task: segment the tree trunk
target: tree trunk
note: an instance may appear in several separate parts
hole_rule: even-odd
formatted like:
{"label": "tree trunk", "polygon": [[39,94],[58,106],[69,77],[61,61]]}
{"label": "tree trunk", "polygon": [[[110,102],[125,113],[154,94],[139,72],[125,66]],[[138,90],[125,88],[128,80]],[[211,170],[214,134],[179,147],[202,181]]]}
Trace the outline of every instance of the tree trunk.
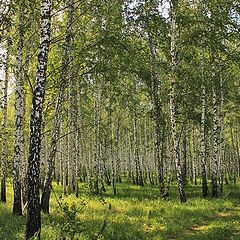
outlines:
{"label": "tree trunk", "polygon": [[[122,179],[121,178],[121,165],[120,148],[120,119],[118,116],[116,120],[115,138],[115,146],[116,152],[115,150],[116,166],[116,174],[117,182],[121,183]],[[119,112],[118,115],[119,113],[121,117],[121,115]]]}
{"label": "tree trunk", "polygon": [[5,61],[5,74],[3,83],[3,87],[2,94],[3,92],[2,103],[2,121],[1,125],[2,137],[2,147],[1,166],[1,200],[2,202],[6,202],[6,187],[7,167],[7,141],[7,116],[7,112],[8,96],[7,96],[9,77],[9,52],[10,44],[8,41],[7,45],[7,49]]}
{"label": "tree trunk", "polygon": [[68,141],[67,137],[65,138],[64,139],[64,143],[62,148],[63,154],[64,152],[63,156],[64,154],[63,158],[63,162],[62,166],[63,170],[62,177],[63,175],[63,194],[66,195],[67,193],[67,154],[66,154],[68,151]]}
{"label": "tree trunk", "polygon": [[54,128],[52,132],[51,143],[50,149],[50,153],[47,160],[47,171],[44,183],[43,191],[41,201],[41,209],[42,209],[44,213],[49,213],[49,203],[53,177],[54,167],[55,166],[54,162],[56,154],[57,148],[57,143],[59,136],[59,132],[61,121],[62,106],[64,97],[64,91],[65,87],[63,82],[61,82],[55,111],[54,122]]}
{"label": "tree trunk", "polygon": [[117,180],[116,165],[115,151],[114,138],[114,130],[112,116],[112,105],[111,105],[109,113],[109,127],[110,133],[109,131],[110,143],[110,153],[112,169],[112,180],[113,194],[116,195],[117,191],[116,184]]}
{"label": "tree trunk", "polygon": [[[223,83],[222,74],[220,70],[220,122],[219,120],[220,124],[220,190],[221,194],[223,191],[223,186],[225,171],[225,147],[224,130],[224,114],[223,110],[224,104],[224,100]],[[237,155],[239,158],[238,145],[238,140],[236,141],[237,145]]]}
{"label": "tree trunk", "polygon": [[99,188],[99,154],[98,156],[99,150],[99,109],[99,95],[97,87],[96,79],[94,79],[95,83],[94,81],[94,142],[93,165],[93,178],[94,176],[93,185],[93,191],[95,194],[99,194],[100,193]]}
{"label": "tree trunk", "polygon": [[187,201],[184,187],[180,157],[178,142],[177,135],[176,123],[175,102],[175,93],[176,71],[177,64],[176,47],[176,18],[175,7],[176,9],[175,3],[172,2],[171,11],[171,50],[172,68],[172,72],[170,90],[170,109],[171,127],[173,143],[173,156],[175,161],[177,176],[179,195],[180,193],[180,200],[182,203]]}
{"label": "tree trunk", "polygon": [[41,207],[44,213],[49,213],[49,203],[52,185],[53,176],[55,164],[55,160],[59,135],[60,126],[61,122],[61,118],[63,106],[65,90],[68,79],[69,71],[70,55],[72,39],[72,26],[74,10],[74,5],[73,0],[69,0],[69,4],[68,9],[69,13],[68,14],[67,33],[65,41],[63,54],[62,65],[62,73],[60,85],[58,95],[55,111],[54,122],[54,128],[52,132],[50,151],[47,162],[47,171],[45,179],[43,191],[41,201]]}
{"label": "tree trunk", "polygon": [[212,152],[212,196],[214,197],[218,197],[218,188],[217,184],[218,168],[218,162],[217,153],[218,149],[217,140],[217,99],[215,85],[215,67],[213,61],[212,63],[212,141],[213,145]]}
{"label": "tree trunk", "polygon": [[81,164],[83,170],[84,172],[84,168],[86,168],[86,172],[88,172],[87,168],[88,167],[83,165],[84,154],[86,154],[86,150],[84,147],[83,134],[84,136],[83,129],[82,115],[81,106],[82,108],[81,101],[81,91],[80,82],[78,81],[76,85],[77,92],[76,93],[76,124],[77,128],[76,137],[76,159],[75,178],[75,194],[77,198],[79,194],[78,183],[78,178],[77,180],[78,175],[81,170],[79,169]]}
{"label": "tree trunk", "polygon": [[201,164],[202,182],[202,196],[207,198],[208,194],[207,175],[206,172],[206,158],[205,133],[205,124],[206,106],[206,91],[204,73],[204,66],[203,51],[201,54],[201,68],[202,86],[201,105],[201,117],[200,136],[200,150]]}
{"label": "tree trunk", "polygon": [[148,38],[151,57],[151,94],[152,110],[152,114],[154,129],[154,139],[155,155],[157,166],[157,171],[158,177],[157,177],[160,194],[162,197],[164,194],[164,186],[163,167],[163,160],[161,157],[161,133],[160,122],[161,118],[160,111],[160,103],[158,93],[159,85],[161,84],[158,78],[156,68],[156,50],[153,42],[153,38],[151,32],[148,33]]}
{"label": "tree trunk", "polygon": [[137,112],[136,108],[134,108],[133,115],[133,133],[134,133],[133,137],[134,143],[134,158],[135,166],[136,176],[135,180],[136,184],[142,186],[144,185],[143,181],[143,177],[142,170],[140,165],[139,152],[138,132],[137,115],[136,110]]}
{"label": "tree trunk", "polygon": [[40,185],[40,161],[41,139],[41,132],[42,112],[44,100],[45,93],[46,79],[46,75],[48,59],[48,55],[50,42],[50,27],[51,5],[51,0],[42,0],[41,5],[41,13],[42,19],[40,43],[39,49],[36,79],[32,102],[32,111],[30,121],[30,135],[29,156],[28,160],[27,183],[28,188],[27,191],[27,201],[28,205],[27,210],[26,233],[26,240],[30,239],[36,235],[39,240],[40,238],[41,222],[39,189]]}
{"label": "tree trunk", "polygon": [[183,182],[185,188],[187,184],[187,129],[188,125],[189,124],[185,123],[183,129],[183,157],[182,166],[182,170]]}
{"label": "tree trunk", "polygon": [[24,117],[24,92],[23,69],[22,71],[23,63],[23,49],[24,25],[23,0],[20,0],[20,17],[19,22],[20,20],[19,32],[18,53],[16,65],[17,66],[16,73],[16,78],[15,101],[15,134],[14,149],[13,172],[13,181],[14,197],[13,210],[13,214],[22,215],[21,192],[21,179],[20,177],[21,161],[23,158],[25,145],[24,147],[24,123],[23,125]]}
{"label": "tree trunk", "polygon": [[[27,154],[26,129],[25,127],[26,125],[26,102],[27,90],[28,89],[24,88],[23,95],[23,118],[22,122],[23,126],[22,125],[23,132],[23,136],[22,134],[23,140],[22,138],[23,144],[22,142],[23,146],[22,153],[20,163],[21,161],[21,172],[20,170],[21,176],[21,181],[22,197],[23,205],[25,205],[27,201],[27,167],[28,163]],[[25,79],[29,78],[28,74],[30,61],[30,53],[28,53],[26,57],[26,59],[25,63],[23,67],[23,73],[22,71],[23,76],[22,77],[24,80],[25,82]]]}
{"label": "tree trunk", "polygon": [[74,125],[73,102],[73,96],[72,92],[73,88],[73,84],[72,80],[69,81],[68,96],[68,137],[67,135],[68,143],[68,152],[67,171],[68,176],[67,189],[67,194],[72,194],[73,190],[73,179],[74,169],[73,171],[74,165],[74,145],[75,139]]}
{"label": "tree trunk", "polygon": [[194,184],[197,185],[198,169],[197,153],[196,148],[196,138],[195,133],[196,131],[193,125],[192,138],[192,152],[193,168],[193,172]]}

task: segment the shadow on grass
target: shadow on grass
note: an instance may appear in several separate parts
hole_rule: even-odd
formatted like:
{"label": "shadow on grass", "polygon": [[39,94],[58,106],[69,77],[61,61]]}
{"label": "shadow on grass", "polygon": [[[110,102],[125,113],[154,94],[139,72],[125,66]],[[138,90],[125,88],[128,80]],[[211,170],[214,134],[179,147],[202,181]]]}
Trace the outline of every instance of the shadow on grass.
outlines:
{"label": "shadow on grass", "polygon": [[13,215],[11,211],[6,208],[6,205],[2,203],[0,203],[0,213],[1,211],[0,218],[0,239],[2,240],[23,239],[24,235],[25,216],[19,216]]}
{"label": "shadow on grass", "polygon": [[142,187],[140,186],[132,185],[128,185],[124,183],[123,184],[119,184],[119,186],[117,189],[117,193],[118,194],[114,195],[112,190],[111,187],[107,187],[107,191],[104,193],[103,194],[104,197],[107,197],[117,199],[135,199],[139,201],[146,200],[155,200],[160,198],[160,194],[158,189],[157,186],[150,185],[146,185]]}
{"label": "shadow on grass", "polygon": [[[189,240],[235,240],[240,239],[239,231],[240,229],[240,211],[239,207],[240,195],[239,187],[226,188],[222,198],[214,200],[210,198],[201,199],[201,185],[195,186],[188,186],[186,190],[188,194],[189,200],[186,204],[180,204],[178,200],[178,195],[177,186],[171,186],[170,193],[170,199],[166,201],[160,200],[159,193],[157,186],[147,185],[143,187],[135,186],[124,183],[118,185],[118,194],[113,196],[111,187],[107,187],[107,192],[102,195],[106,202],[112,204],[112,208],[108,210],[108,205],[102,205],[98,202],[98,198],[91,196],[93,202],[85,207],[83,211],[79,213],[77,219],[80,223],[78,230],[82,230],[77,239],[91,240],[99,233],[106,219],[107,226],[103,232],[103,239],[112,240],[142,240],[149,239],[162,240],[166,239]],[[0,203],[0,240],[18,240],[23,239],[24,233],[25,217],[12,216],[10,204],[6,205]],[[42,215],[42,239],[59,240],[61,231],[63,227],[63,218],[57,213],[56,208],[52,207],[52,215]],[[87,199],[89,198],[86,189],[82,188],[79,193]],[[74,201],[80,206],[81,200],[71,196],[65,199]],[[73,231],[73,228],[69,225],[67,230]],[[55,207],[57,206],[56,199],[53,199]],[[57,194],[61,194],[60,190],[56,189]],[[121,206],[121,204],[126,204],[126,206]]]}
{"label": "shadow on grass", "polygon": [[195,225],[191,228],[186,230],[182,236],[175,239],[187,240],[191,240],[194,239],[203,240],[207,239],[208,240],[239,240],[240,238],[240,215],[235,212],[231,213],[232,212],[228,212],[229,214],[222,214],[214,215],[201,225]]}
{"label": "shadow on grass", "polygon": [[[132,222],[127,219],[121,219],[121,221],[114,221],[107,218],[105,220],[107,225],[102,234],[100,234],[102,228],[104,223],[104,219],[86,219],[85,215],[82,219],[80,215],[78,220],[80,223],[79,227],[76,232],[75,239],[86,239],[90,240],[95,239],[120,240],[140,240],[151,239],[146,234],[141,226],[142,224],[139,222]],[[42,218],[47,220],[43,225],[42,231],[42,235],[43,239],[59,239],[61,234],[61,229],[63,229],[62,220],[61,216],[48,216],[46,215]],[[50,229],[50,226],[54,226],[55,230],[54,234],[49,233]],[[65,233],[66,237],[72,230],[70,225],[69,228]],[[89,216],[86,217],[89,218]],[[98,236],[98,238],[95,237]]]}
{"label": "shadow on grass", "polygon": [[[138,186],[131,184],[121,183],[123,184],[118,184],[117,190],[117,194],[115,195],[114,195],[111,187],[106,187],[107,191],[102,194],[105,197],[121,199],[136,199],[140,201],[143,200],[152,200],[161,199],[158,187],[155,185],[145,184],[145,186],[144,187]],[[187,185],[186,190],[187,199],[190,199],[202,197],[202,192],[201,185],[200,183],[197,185]],[[237,189],[238,186],[234,187],[230,187],[233,189],[229,189],[228,185],[226,189],[225,189],[223,194],[218,197],[222,198],[220,197],[225,197],[231,199],[240,199],[240,189],[238,192]],[[169,195],[169,200],[174,200],[179,201],[179,197],[178,188],[175,184],[170,186]],[[206,199],[212,199],[211,194],[211,187],[209,184],[209,197],[204,198]],[[235,194],[237,191],[238,195]]]}

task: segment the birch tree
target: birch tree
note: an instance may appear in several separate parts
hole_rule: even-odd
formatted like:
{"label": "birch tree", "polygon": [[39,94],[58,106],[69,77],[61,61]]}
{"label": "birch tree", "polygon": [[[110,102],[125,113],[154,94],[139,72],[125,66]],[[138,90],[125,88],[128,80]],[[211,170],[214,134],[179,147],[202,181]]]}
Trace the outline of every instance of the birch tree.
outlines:
{"label": "birch tree", "polygon": [[176,115],[175,108],[176,108],[175,101],[175,86],[177,78],[176,74],[177,62],[176,41],[177,34],[176,11],[176,10],[178,2],[179,1],[173,0],[171,2],[171,70],[170,91],[170,104],[169,102],[170,112],[171,127],[173,146],[173,154],[175,162],[177,174],[178,188],[180,196],[180,201],[183,202],[187,202],[184,186],[182,172],[181,164],[180,155],[177,136],[176,117]]}
{"label": "birch tree", "polygon": [[2,202],[6,202],[6,188],[7,168],[7,111],[8,97],[7,93],[8,93],[9,73],[9,56],[10,40],[7,41],[7,46],[6,55],[4,60],[4,75],[3,86],[2,95],[3,93],[1,105],[2,111],[1,134],[2,132],[2,144],[1,148],[2,152],[1,161],[1,200]]}
{"label": "birch tree", "polygon": [[207,178],[206,171],[206,148],[205,143],[206,139],[205,134],[205,127],[206,103],[206,91],[204,73],[204,56],[203,51],[202,49],[201,56],[201,76],[202,84],[201,103],[201,115],[200,138],[200,153],[201,161],[202,181],[202,193],[203,197],[206,197],[208,194]]}
{"label": "birch tree", "polygon": [[40,161],[41,139],[41,129],[42,115],[47,77],[46,76],[47,66],[48,60],[48,56],[50,41],[50,36],[51,0],[41,0],[41,32],[39,50],[38,54],[37,69],[35,86],[33,94],[31,115],[30,122],[30,136],[29,155],[28,159],[27,182],[27,204],[28,202],[27,210],[26,233],[26,240],[30,239],[36,235],[39,240],[40,240],[41,223],[40,202],[39,190],[40,184]]}
{"label": "birch tree", "polygon": [[213,146],[212,153],[212,196],[214,197],[218,197],[218,185],[217,181],[218,173],[218,158],[217,154],[218,150],[218,143],[217,134],[218,136],[217,127],[217,97],[215,84],[216,82],[215,62],[213,52],[211,55],[211,67],[212,87],[212,142]]}
{"label": "birch tree", "polygon": [[67,5],[68,9],[68,19],[67,26],[66,37],[64,45],[62,61],[62,70],[60,84],[56,106],[55,110],[54,123],[54,128],[52,132],[50,152],[48,159],[47,165],[47,171],[44,186],[43,192],[41,200],[41,207],[44,213],[49,213],[49,203],[53,177],[54,169],[55,165],[54,162],[56,154],[60,128],[62,111],[64,99],[66,85],[69,77],[69,66],[71,57],[70,57],[72,45],[72,29],[74,9],[74,4],[73,0],[69,0]]}
{"label": "birch tree", "polygon": [[23,67],[23,49],[24,27],[24,0],[20,0],[19,5],[20,3],[19,31],[18,53],[16,65],[16,76],[15,99],[15,136],[14,149],[13,172],[13,182],[14,194],[13,213],[18,215],[22,215],[21,192],[21,178],[20,174],[21,168],[21,162],[24,156],[24,147],[25,149],[24,140],[24,103],[25,99],[24,92]]}

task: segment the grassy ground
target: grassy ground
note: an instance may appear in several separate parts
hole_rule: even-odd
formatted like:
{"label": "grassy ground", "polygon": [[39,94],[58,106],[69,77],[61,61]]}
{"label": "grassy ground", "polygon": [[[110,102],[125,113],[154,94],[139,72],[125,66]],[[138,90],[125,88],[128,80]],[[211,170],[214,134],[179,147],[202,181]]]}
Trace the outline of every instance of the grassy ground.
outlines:
{"label": "grassy ground", "polygon": [[[188,187],[187,191],[189,199],[185,205],[178,202],[177,191],[175,187],[171,187],[171,198],[167,200],[158,199],[158,191],[156,187],[150,186],[141,187],[133,186],[125,183],[118,186],[118,196],[113,196],[110,189],[99,198],[88,195],[86,190],[83,185],[81,186],[80,197],[70,196],[58,199],[61,194],[61,189],[56,184],[54,187],[56,196],[52,195],[51,204],[51,215],[42,214],[42,239],[51,240],[60,239],[61,234],[65,234],[69,240],[74,236],[74,239],[84,239],[127,240],[162,240],[166,239],[173,240],[240,240],[240,188],[226,189],[222,198],[216,199],[202,199],[198,197],[201,193],[200,186],[192,186]],[[19,217],[11,215],[12,201],[12,188],[9,182],[8,187],[8,200],[7,204],[0,203],[0,240],[9,240],[24,239],[24,231],[25,217]],[[59,208],[58,200],[62,204]]]}

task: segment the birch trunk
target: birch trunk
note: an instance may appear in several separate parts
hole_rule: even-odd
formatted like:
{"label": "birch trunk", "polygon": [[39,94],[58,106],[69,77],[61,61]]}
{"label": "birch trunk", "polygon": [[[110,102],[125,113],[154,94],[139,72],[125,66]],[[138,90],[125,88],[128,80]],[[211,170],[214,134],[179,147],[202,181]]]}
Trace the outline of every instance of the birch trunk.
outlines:
{"label": "birch trunk", "polygon": [[115,145],[116,153],[115,151],[116,163],[116,174],[117,182],[121,183],[122,182],[121,175],[121,164],[120,147],[120,121],[119,116],[116,121],[117,121],[116,125],[115,136]]}
{"label": "birch trunk", "polygon": [[72,94],[73,84],[72,80],[69,81],[68,96],[68,138],[67,136],[68,142],[68,160],[67,164],[68,174],[67,190],[67,194],[72,194],[73,190],[73,179],[74,169],[73,171],[74,165],[74,134],[75,136],[74,129],[74,125],[73,102],[73,96]]}
{"label": "birch trunk", "polygon": [[139,150],[138,134],[138,130],[137,117],[136,108],[134,109],[133,124],[133,128],[134,136],[133,134],[134,146],[134,159],[135,165],[136,177],[135,181],[137,185],[143,186],[144,185],[143,178],[142,170],[140,165]]}
{"label": "birch trunk", "polygon": [[112,169],[112,182],[113,192],[115,196],[117,192],[116,184],[117,180],[116,168],[116,159],[114,155],[115,151],[114,142],[114,129],[112,119],[112,106],[110,107],[109,116],[109,121],[110,137],[110,153]]}
{"label": "birch trunk", "polygon": [[62,82],[60,86],[57,103],[56,106],[54,120],[54,128],[52,132],[51,140],[50,151],[49,155],[47,159],[47,167],[46,178],[45,176],[43,191],[41,199],[41,209],[42,209],[44,213],[49,213],[49,203],[52,185],[53,175],[54,169],[55,163],[54,165],[57,148],[57,144],[59,136],[59,133],[61,121],[62,106],[64,97],[64,87]]}
{"label": "birch trunk", "polygon": [[[64,159],[63,152],[63,141],[61,137],[59,140],[58,154],[59,152],[59,168],[60,182],[63,187],[63,163]],[[62,132],[62,120],[60,123],[59,132],[59,136],[61,136]]]}
{"label": "birch trunk", "polygon": [[[220,70],[220,191],[222,194],[223,190],[223,184],[225,172],[225,147],[224,130],[224,114],[223,110],[224,104],[224,100],[223,83],[222,74]],[[238,152],[238,143],[237,145],[237,156],[239,155]],[[237,143],[239,142],[235,142]]]}
{"label": "birch trunk", "polygon": [[62,110],[63,106],[66,83],[67,82],[69,73],[70,55],[72,40],[72,26],[74,10],[74,5],[73,0],[69,0],[68,5],[68,14],[67,33],[65,41],[62,62],[62,74],[61,79],[56,106],[55,110],[54,123],[54,128],[52,131],[50,150],[50,153],[47,160],[47,171],[44,183],[44,186],[41,201],[41,207],[44,213],[49,213],[49,203],[52,185],[53,176],[55,164],[55,160],[60,129],[61,121]]}
{"label": "birch trunk", "polygon": [[176,23],[176,7],[174,1],[172,2],[171,11],[171,50],[172,68],[172,72],[170,88],[170,105],[169,103],[170,108],[171,128],[172,133],[173,145],[173,156],[175,161],[177,176],[178,188],[180,196],[180,201],[182,202],[187,202],[184,186],[182,173],[180,156],[178,143],[177,134],[176,124],[175,101],[175,93],[176,71],[177,64],[176,47],[176,32],[177,28]]}
{"label": "birch trunk", "polygon": [[24,91],[23,70],[22,72],[23,64],[23,49],[24,25],[23,0],[20,0],[20,15],[19,22],[20,20],[19,32],[18,53],[16,65],[16,77],[15,100],[15,121],[14,148],[13,171],[13,181],[14,197],[13,210],[13,214],[22,215],[21,192],[21,178],[20,174],[21,164],[21,160],[23,159],[25,146],[24,145],[24,102],[25,98],[24,95]]}
{"label": "birch trunk", "polygon": [[127,176],[129,180],[132,178],[132,145],[131,136],[129,132],[128,131],[127,137],[128,137],[127,141],[128,145],[128,158],[127,169],[128,173]]}
{"label": "birch trunk", "polygon": [[[74,186],[75,196],[78,197],[79,195],[78,176],[80,171],[79,163],[80,157],[80,150],[81,152],[80,143],[80,133],[78,128],[75,135],[75,161],[74,178]],[[77,116],[77,121],[75,122],[78,122],[78,118]]]}
{"label": "birch trunk", "polygon": [[62,149],[64,153],[63,160],[63,165],[62,163],[63,169],[63,174],[62,172],[63,178],[63,194],[66,195],[67,193],[67,176],[68,178],[67,173],[67,160],[68,144],[68,138],[66,137],[63,142],[64,144]]}
{"label": "birch trunk", "polygon": [[182,166],[182,170],[183,182],[185,188],[187,184],[187,130],[188,124],[186,124],[188,123],[184,124],[183,131],[183,157]]}
{"label": "birch trunk", "polygon": [[197,158],[196,143],[196,131],[193,125],[192,138],[192,152],[193,168],[193,172],[194,184],[197,185],[198,169]]}
{"label": "birch trunk", "polygon": [[157,76],[156,65],[156,50],[153,43],[153,39],[151,33],[149,31],[148,36],[149,44],[151,56],[151,95],[152,109],[152,113],[154,129],[154,141],[155,155],[157,166],[157,174],[158,174],[157,178],[160,195],[163,196],[164,194],[164,186],[163,167],[163,160],[161,157],[161,134],[160,121],[161,117],[160,112],[160,103],[158,95],[158,91],[160,83],[160,82]]}
{"label": "birch trunk", "polygon": [[30,239],[36,235],[39,240],[40,238],[41,225],[40,204],[39,188],[40,186],[40,161],[41,139],[41,132],[42,112],[44,100],[45,93],[46,79],[46,75],[48,59],[48,55],[50,42],[50,27],[51,5],[51,0],[42,0],[41,5],[41,31],[39,51],[38,56],[37,71],[35,87],[34,89],[32,103],[32,111],[30,121],[30,135],[29,156],[28,160],[27,183],[28,188],[27,191],[27,201],[28,205],[27,210],[26,235],[26,240]]}
{"label": "birch trunk", "polygon": [[[23,96],[23,127],[22,125],[23,131],[23,148],[20,163],[21,161],[21,181],[22,197],[23,205],[25,205],[27,201],[27,166],[28,164],[27,153],[26,130],[25,125],[26,127],[26,103],[27,89],[24,89]],[[28,54],[26,58],[25,66],[23,74],[23,79],[25,79],[29,77],[28,75],[30,59],[30,55]]]}
{"label": "birch trunk", "polygon": [[[43,134],[41,138],[41,142],[40,159],[40,188],[43,189],[45,176],[46,176],[47,164],[47,157],[48,153],[47,146],[48,148],[47,138],[46,134]],[[41,132],[45,133],[45,128],[47,119],[47,111],[46,109],[43,113],[41,127]]]}
{"label": "birch trunk", "polygon": [[201,54],[201,71],[202,85],[201,104],[201,117],[200,136],[200,151],[201,163],[202,183],[202,196],[207,198],[208,194],[207,176],[206,171],[206,158],[205,133],[205,125],[206,105],[206,91],[204,73],[204,60],[203,51]]}
{"label": "birch trunk", "polygon": [[81,146],[82,151],[81,152],[81,157],[83,161],[84,159],[85,170],[86,168],[87,179],[90,191],[91,193],[92,191],[92,184],[91,173],[89,165],[90,165],[89,163],[90,159],[89,159],[87,151],[87,147],[85,133],[83,125],[84,125],[82,113],[82,101],[80,92],[80,88],[79,87],[78,95],[79,95],[78,99],[78,103],[79,121],[79,126],[80,132]]}
{"label": "birch trunk", "polygon": [[230,175],[231,176],[230,180],[232,180],[232,174],[233,176],[233,181],[235,185],[236,183],[237,167],[237,154],[234,138],[234,129],[232,125],[231,130],[231,143],[232,147],[231,152],[231,161],[229,161]]}
{"label": "birch trunk", "polygon": [[99,188],[99,154],[98,156],[99,148],[99,143],[98,145],[99,137],[99,97],[97,86],[96,79],[94,79],[95,83],[94,84],[94,147],[93,152],[94,150],[93,156],[94,154],[93,161],[93,178],[94,176],[93,185],[93,191],[95,194],[99,194],[100,193]]}
{"label": "birch trunk", "polygon": [[218,197],[218,188],[217,184],[218,168],[218,159],[217,154],[218,150],[217,137],[217,98],[215,86],[215,67],[213,62],[212,64],[212,141],[213,145],[212,152],[212,196],[214,197]]}
{"label": "birch trunk", "polygon": [[2,139],[2,147],[1,166],[1,200],[2,202],[6,202],[6,187],[7,167],[7,112],[8,96],[7,96],[9,77],[9,43],[6,44],[8,44],[7,49],[5,61],[5,74],[3,83],[3,87],[2,94],[3,92],[2,103],[2,121],[1,125]]}
{"label": "birch trunk", "polygon": [[[77,84],[76,101],[76,124],[77,128],[76,139],[76,157],[75,180],[75,193],[77,198],[79,194],[78,183],[77,178],[80,171],[79,166],[80,168],[80,162],[83,169],[84,171],[84,166],[86,169],[87,175],[88,173],[87,167],[86,165],[85,167],[83,163],[84,153],[86,153],[86,149],[84,149],[84,144],[83,137],[84,133],[83,132],[83,128],[81,107],[81,90],[80,83],[78,80]],[[84,175],[83,178],[85,178]]]}

